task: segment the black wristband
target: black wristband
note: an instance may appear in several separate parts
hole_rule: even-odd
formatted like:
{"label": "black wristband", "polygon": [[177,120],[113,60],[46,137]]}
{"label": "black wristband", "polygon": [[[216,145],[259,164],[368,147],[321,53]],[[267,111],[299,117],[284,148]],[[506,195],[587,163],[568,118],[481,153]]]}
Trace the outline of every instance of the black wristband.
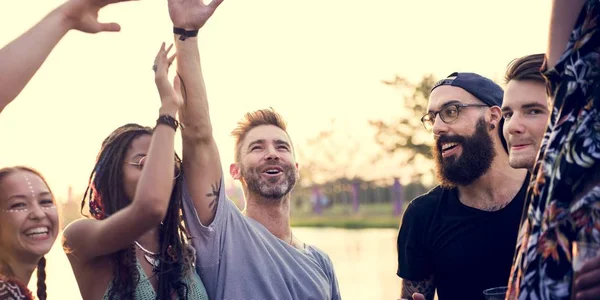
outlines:
{"label": "black wristband", "polygon": [[180,35],[179,40],[183,41],[189,37],[196,37],[198,34],[199,30],[194,30],[188,31],[182,28],[173,27],[173,32],[174,34],[178,34]]}
{"label": "black wristband", "polygon": [[156,126],[158,126],[160,124],[164,124],[169,126],[175,130],[176,132],[178,125],[179,127],[179,123],[176,119],[169,115],[160,115],[158,119],[156,121]]}

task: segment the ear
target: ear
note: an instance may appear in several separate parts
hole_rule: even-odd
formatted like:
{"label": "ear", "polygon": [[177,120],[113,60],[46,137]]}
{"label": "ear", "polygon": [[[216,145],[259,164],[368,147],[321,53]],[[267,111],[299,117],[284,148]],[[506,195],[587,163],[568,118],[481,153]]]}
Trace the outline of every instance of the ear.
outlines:
{"label": "ear", "polygon": [[495,128],[499,128],[499,124],[502,118],[502,112],[500,107],[496,106],[492,106],[489,110],[489,121],[490,125],[494,125]]}
{"label": "ear", "polygon": [[297,181],[300,177],[299,167],[298,163],[295,163],[296,172],[295,172],[296,174],[297,179],[296,177]]}
{"label": "ear", "polygon": [[230,174],[234,180],[239,180],[241,179],[241,168],[239,163],[232,163],[230,166]]}

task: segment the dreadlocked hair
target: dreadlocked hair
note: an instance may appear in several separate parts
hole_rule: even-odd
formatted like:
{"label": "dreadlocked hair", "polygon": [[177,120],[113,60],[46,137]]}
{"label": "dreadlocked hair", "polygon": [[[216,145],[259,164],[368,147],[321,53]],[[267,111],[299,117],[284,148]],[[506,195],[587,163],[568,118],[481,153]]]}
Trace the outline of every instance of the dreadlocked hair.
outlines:
{"label": "dreadlocked hair", "polygon": [[[46,277],[45,267],[46,265],[46,259],[42,256],[38,262],[37,269],[37,296],[39,300],[47,300],[46,283],[45,284]],[[44,183],[50,192],[54,201],[54,195],[51,190],[47,182],[40,172],[32,168],[24,166],[15,166],[13,167],[8,167],[0,169],[0,181],[9,175],[15,172],[19,171],[23,171],[31,173],[39,177]],[[6,265],[6,267],[9,271],[13,277],[12,271],[9,265]],[[28,283],[24,283],[25,285]]]}
{"label": "dreadlocked hair", "polygon": [[39,300],[46,300],[47,297],[45,279],[46,281],[46,275],[45,271],[46,261],[45,257],[43,257],[39,260],[37,268],[37,296]]}
{"label": "dreadlocked hair", "polygon": [[[94,168],[90,176],[88,186],[82,200],[81,207],[82,213],[87,199],[90,204],[90,214],[97,219],[105,219],[130,204],[131,200],[126,195],[123,180],[124,176],[123,165],[127,151],[135,139],[141,136],[153,134],[153,129],[135,124],[127,124],[118,128],[105,139],[96,160]],[[184,281],[185,275],[193,269],[187,262],[193,254],[187,242],[187,236],[182,222],[181,211],[182,202],[181,198],[182,176],[178,176],[175,182],[168,208],[163,224],[159,231],[159,252],[160,264],[155,273],[158,280],[157,299],[170,299],[172,292],[176,291],[180,299],[187,299],[188,288]],[[113,273],[112,286],[107,295],[109,299],[134,299],[136,286],[139,282],[140,276],[137,266],[135,244],[132,245],[113,254]],[[97,204],[95,209],[92,208],[92,201]],[[176,156],[177,161],[180,157]]]}

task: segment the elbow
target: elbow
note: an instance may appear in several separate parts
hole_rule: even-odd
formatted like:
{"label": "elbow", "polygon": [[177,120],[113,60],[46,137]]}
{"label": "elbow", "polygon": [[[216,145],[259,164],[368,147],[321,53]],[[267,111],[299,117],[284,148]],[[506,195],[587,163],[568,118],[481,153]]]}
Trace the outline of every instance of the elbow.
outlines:
{"label": "elbow", "polygon": [[148,208],[147,217],[150,222],[157,225],[161,223],[164,219],[167,213],[168,208],[168,204],[167,206],[157,205],[159,204],[153,204],[155,205],[150,205],[150,208]]}
{"label": "elbow", "polygon": [[213,140],[212,126],[205,126],[201,127],[197,126],[185,126],[182,130],[182,137],[185,142],[195,144],[201,144],[206,143]]}
{"label": "elbow", "polygon": [[133,204],[137,204],[134,211],[137,211],[139,216],[149,224],[160,224],[164,219],[167,213],[168,207],[169,202],[161,197],[141,194],[139,195],[140,199],[145,199],[142,201],[134,201]]}

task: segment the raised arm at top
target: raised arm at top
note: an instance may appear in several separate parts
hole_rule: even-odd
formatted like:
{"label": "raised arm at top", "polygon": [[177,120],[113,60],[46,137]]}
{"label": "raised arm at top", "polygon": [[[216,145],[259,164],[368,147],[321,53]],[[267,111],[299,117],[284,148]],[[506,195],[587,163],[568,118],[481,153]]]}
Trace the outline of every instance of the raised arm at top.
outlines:
{"label": "raised arm at top", "polygon": [[[223,174],[218,148],[213,137],[206,89],[202,73],[198,43],[198,37],[193,34],[175,34],[175,43],[178,55],[177,62],[177,71],[182,83],[182,93],[184,104],[180,112],[181,120],[184,127],[182,131],[183,151],[183,166],[188,190],[202,224],[209,225],[214,219],[218,205],[220,191]],[[169,0],[169,11],[174,27],[189,32],[193,32],[200,29],[212,15],[223,0],[213,0],[210,4],[205,4],[200,0]]]}
{"label": "raised arm at top", "polygon": [[557,64],[558,60],[565,50],[571,33],[574,28],[577,18],[586,0],[553,0],[550,21],[548,43],[546,57],[547,55],[547,65],[548,69],[552,69]]}
{"label": "raised arm at top", "polygon": [[128,0],[69,0],[52,11],[34,26],[0,50],[0,112],[12,101],[16,98],[41,66],[53,49],[66,33],[72,29],[90,33],[96,33],[106,31],[120,31],[120,26],[115,23],[99,23],[97,17],[99,10],[107,5]]}

